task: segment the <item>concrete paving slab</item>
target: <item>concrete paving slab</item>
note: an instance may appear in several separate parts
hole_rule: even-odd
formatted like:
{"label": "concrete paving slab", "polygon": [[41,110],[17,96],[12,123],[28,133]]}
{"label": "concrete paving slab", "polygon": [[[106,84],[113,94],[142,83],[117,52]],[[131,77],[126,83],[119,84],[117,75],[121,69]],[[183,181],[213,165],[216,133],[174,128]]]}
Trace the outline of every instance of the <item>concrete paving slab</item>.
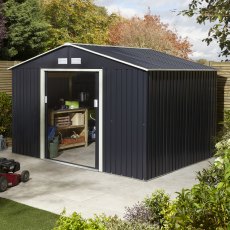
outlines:
{"label": "concrete paving slab", "polygon": [[68,215],[75,211],[80,213],[85,217],[91,217],[95,214],[117,215],[123,217],[125,211],[125,207],[129,207],[140,201],[157,189],[164,189],[172,198],[176,197],[175,192],[179,191],[183,188],[189,188],[196,183],[195,176],[198,171],[206,168],[213,159],[207,160],[184,168],[163,176],[147,181],[148,182],[135,179],[79,168],[61,164],[48,160],[44,160],[11,153],[11,148],[0,152],[0,157],[4,157],[14,159],[20,162],[22,170],[29,170],[32,178],[26,183],[22,183],[15,187],[10,188],[5,192],[0,194],[0,196],[6,198],[25,204],[59,214],[65,209]]}

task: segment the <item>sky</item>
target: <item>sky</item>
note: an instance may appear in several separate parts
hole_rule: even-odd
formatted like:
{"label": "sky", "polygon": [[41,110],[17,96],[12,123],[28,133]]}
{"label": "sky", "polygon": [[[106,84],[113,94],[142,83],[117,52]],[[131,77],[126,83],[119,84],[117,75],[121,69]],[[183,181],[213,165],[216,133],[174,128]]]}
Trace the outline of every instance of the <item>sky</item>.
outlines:
{"label": "sky", "polygon": [[177,34],[183,38],[187,37],[189,42],[193,45],[192,49],[193,53],[189,57],[194,60],[202,59],[206,59],[212,61],[218,61],[222,60],[217,56],[221,53],[217,43],[214,43],[208,46],[205,42],[202,42],[202,39],[206,38],[208,34],[209,26],[208,24],[202,25],[197,24],[195,19],[177,15],[179,11],[187,8],[191,0],[94,0],[95,4],[106,7],[108,13],[119,13],[123,16],[129,18],[136,16],[142,17],[146,13],[148,12],[148,7],[150,7],[151,13],[154,15],[160,16],[162,22],[168,24],[170,29],[177,32]]}

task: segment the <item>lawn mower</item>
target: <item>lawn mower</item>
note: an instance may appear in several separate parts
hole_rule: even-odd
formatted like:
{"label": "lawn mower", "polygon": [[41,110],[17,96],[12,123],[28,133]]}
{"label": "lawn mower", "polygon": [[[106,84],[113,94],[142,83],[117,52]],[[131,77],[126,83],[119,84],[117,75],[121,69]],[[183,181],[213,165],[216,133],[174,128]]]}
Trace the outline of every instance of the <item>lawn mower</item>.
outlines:
{"label": "lawn mower", "polygon": [[30,175],[28,170],[25,170],[20,173],[22,174],[14,173],[20,170],[20,163],[13,160],[14,159],[0,158],[0,192],[5,192],[8,187],[12,187],[17,185],[21,182],[27,182],[29,179]]}

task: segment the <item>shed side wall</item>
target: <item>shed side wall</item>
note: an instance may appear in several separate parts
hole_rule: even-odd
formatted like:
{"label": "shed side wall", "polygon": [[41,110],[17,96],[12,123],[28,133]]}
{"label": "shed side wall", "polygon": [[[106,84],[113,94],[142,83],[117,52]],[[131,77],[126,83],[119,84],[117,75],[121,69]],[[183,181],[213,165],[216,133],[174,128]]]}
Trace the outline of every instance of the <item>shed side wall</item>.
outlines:
{"label": "shed side wall", "polygon": [[215,134],[216,126],[216,72],[165,72],[151,72],[149,75],[149,101],[148,134],[148,154],[147,158],[148,170],[148,178],[152,178],[208,158],[212,155],[213,144],[212,141]]}

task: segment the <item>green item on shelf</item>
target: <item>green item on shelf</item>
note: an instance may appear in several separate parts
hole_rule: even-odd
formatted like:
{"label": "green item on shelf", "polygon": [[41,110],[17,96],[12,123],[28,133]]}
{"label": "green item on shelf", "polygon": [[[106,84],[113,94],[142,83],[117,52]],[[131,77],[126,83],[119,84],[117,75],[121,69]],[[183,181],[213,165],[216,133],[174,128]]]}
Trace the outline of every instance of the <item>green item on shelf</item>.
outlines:
{"label": "green item on shelf", "polygon": [[79,108],[79,102],[77,101],[65,101],[65,105],[68,106],[69,106],[70,109],[75,109]]}

